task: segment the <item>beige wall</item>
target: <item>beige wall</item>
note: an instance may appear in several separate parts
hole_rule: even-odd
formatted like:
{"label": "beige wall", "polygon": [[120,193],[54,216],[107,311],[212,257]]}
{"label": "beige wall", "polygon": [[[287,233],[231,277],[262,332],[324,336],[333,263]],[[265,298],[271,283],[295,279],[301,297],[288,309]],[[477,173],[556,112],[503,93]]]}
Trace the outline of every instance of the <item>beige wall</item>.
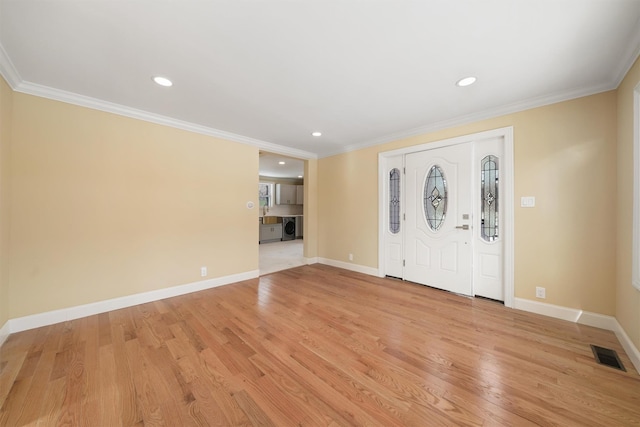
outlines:
{"label": "beige wall", "polygon": [[616,317],[621,325],[636,347],[640,349],[640,292],[631,285],[632,271],[632,245],[633,177],[633,131],[634,89],[640,82],[640,61],[637,61],[618,88],[618,115],[617,186],[618,190],[617,209],[618,213],[617,220],[618,227],[617,231],[617,294]]}
{"label": "beige wall", "polygon": [[13,122],[11,218],[10,318],[14,318],[203,280],[199,268],[207,265],[210,279],[258,269],[258,209],[246,209],[247,200],[257,204],[258,148],[14,92],[13,97]]}
{"label": "beige wall", "polygon": [[10,175],[10,157],[11,141],[13,92],[1,76],[0,78],[0,329],[10,318],[9,309],[10,305],[9,284],[9,231],[10,226],[9,219]]}
{"label": "beige wall", "polygon": [[[319,160],[319,206],[319,257],[348,262],[348,253],[354,254],[353,263],[376,268],[378,259],[378,186],[377,157],[380,152],[507,126],[514,127],[515,177],[515,296],[535,300],[535,286],[546,286],[547,303],[609,315],[615,315],[615,283],[616,140],[616,92],[604,93],[397,141]],[[520,196],[536,196],[536,208],[523,210],[519,205]]]}

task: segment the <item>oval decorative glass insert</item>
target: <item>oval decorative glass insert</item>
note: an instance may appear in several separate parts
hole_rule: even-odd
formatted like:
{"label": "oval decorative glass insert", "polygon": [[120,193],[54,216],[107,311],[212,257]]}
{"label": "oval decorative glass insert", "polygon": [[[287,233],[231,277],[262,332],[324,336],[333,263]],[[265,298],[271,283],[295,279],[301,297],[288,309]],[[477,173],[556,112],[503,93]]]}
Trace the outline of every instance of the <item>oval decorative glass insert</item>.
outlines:
{"label": "oval decorative glass insert", "polygon": [[389,178],[389,229],[392,234],[397,234],[400,230],[400,173],[398,168],[395,168],[390,171]]}
{"label": "oval decorative glass insert", "polygon": [[429,171],[425,180],[423,200],[424,208],[424,213],[427,224],[432,231],[438,231],[444,222],[447,210],[447,183],[442,169],[438,166],[434,164]]}
{"label": "oval decorative glass insert", "polygon": [[481,164],[481,236],[484,241],[491,242],[497,240],[499,236],[499,216],[498,203],[499,177],[498,158],[492,155],[488,155],[482,159]]}

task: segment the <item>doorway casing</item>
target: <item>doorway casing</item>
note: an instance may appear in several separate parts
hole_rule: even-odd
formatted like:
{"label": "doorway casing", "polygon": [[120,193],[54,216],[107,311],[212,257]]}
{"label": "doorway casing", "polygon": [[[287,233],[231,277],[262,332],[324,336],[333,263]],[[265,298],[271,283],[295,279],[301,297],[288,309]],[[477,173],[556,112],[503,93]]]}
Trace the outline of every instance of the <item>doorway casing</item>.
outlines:
{"label": "doorway casing", "polygon": [[513,307],[515,298],[514,279],[514,167],[513,130],[512,126],[491,130],[432,142],[379,153],[378,158],[378,210],[379,214],[378,249],[378,275],[382,277],[386,276],[385,253],[389,216],[388,207],[385,203],[390,159],[412,153],[460,144],[465,142],[480,143],[484,140],[493,140],[499,137],[503,143],[503,162],[501,168],[501,192],[504,202],[504,239],[503,256],[504,306]]}

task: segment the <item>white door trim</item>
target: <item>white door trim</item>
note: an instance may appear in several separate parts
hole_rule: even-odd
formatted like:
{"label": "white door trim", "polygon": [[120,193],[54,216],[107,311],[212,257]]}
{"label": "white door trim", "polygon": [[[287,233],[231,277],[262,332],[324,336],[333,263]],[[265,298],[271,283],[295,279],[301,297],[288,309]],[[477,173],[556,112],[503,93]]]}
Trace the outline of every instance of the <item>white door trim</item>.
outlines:
{"label": "white door trim", "polygon": [[514,168],[513,127],[506,127],[496,129],[398,149],[379,153],[378,158],[378,210],[379,214],[378,249],[378,275],[382,277],[386,276],[384,259],[385,251],[385,231],[388,221],[388,213],[385,204],[385,184],[387,165],[387,159],[396,156],[468,142],[498,137],[502,137],[504,144],[504,161],[501,172],[502,194],[505,199],[504,262],[504,305],[512,308],[514,304],[515,293],[514,284]]}

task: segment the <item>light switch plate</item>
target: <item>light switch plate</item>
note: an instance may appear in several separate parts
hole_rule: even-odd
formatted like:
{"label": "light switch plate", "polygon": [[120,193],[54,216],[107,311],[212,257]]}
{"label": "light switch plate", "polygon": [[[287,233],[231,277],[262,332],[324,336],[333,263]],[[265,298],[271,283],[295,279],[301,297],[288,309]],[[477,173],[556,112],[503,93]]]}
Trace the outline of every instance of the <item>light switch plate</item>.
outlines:
{"label": "light switch plate", "polygon": [[525,196],[521,197],[521,207],[523,207],[530,208],[535,207],[535,197],[533,196]]}

